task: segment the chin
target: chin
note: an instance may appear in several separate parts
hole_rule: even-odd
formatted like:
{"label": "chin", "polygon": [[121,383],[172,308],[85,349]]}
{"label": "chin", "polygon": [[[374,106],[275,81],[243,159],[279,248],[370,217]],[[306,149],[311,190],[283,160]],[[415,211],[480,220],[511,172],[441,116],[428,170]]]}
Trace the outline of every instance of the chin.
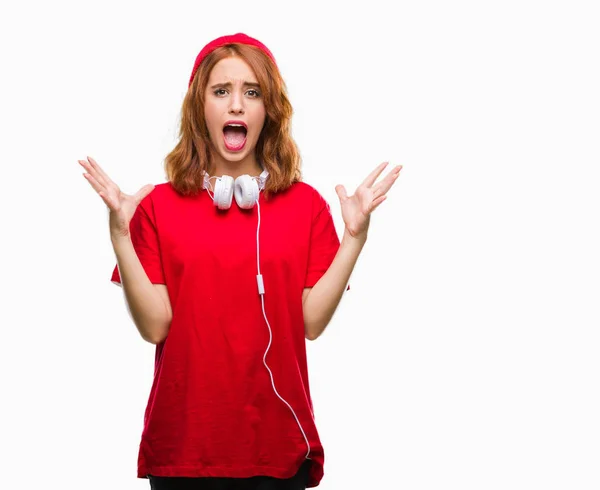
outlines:
{"label": "chin", "polygon": [[221,156],[224,160],[232,162],[238,162],[243,160],[247,157],[249,153],[245,151],[243,152],[233,152],[222,151]]}
{"label": "chin", "polygon": [[238,152],[229,152],[225,147],[220,148],[219,152],[222,158],[228,161],[236,162],[244,160],[246,158],[254,152],[255,152],[256,146],[246,146],[242,151]]}

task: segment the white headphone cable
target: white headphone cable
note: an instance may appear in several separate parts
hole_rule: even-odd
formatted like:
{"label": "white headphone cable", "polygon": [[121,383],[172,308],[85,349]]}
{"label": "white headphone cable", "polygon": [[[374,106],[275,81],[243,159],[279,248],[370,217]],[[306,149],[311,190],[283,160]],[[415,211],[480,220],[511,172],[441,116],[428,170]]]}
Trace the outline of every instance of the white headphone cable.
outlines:
{"label": "white headphone cable", "polygon": [[280,396],[275,386],[272,372],[266,362],[266,356],[271,345],[272,341],[272,331],[265,311],[264,294],[265,293],[263,279],[260,271],[259,246],[259,234],[261,217],[260,212],[260,206],[258,198],[257,198],[256,202],[258,210],[257,241],[257,271],[258,273],[257,278],[259,293],[261,300],[263,315],[269,330],[269,343],[263,357],[263,363],[268,371],[269,372],[273,389],[278,398],[285,403],[292,413],[302,433],[308,449],[305,459],[309,459],[310,449],[310,445],[303,429],[293,409],[287,401]]}

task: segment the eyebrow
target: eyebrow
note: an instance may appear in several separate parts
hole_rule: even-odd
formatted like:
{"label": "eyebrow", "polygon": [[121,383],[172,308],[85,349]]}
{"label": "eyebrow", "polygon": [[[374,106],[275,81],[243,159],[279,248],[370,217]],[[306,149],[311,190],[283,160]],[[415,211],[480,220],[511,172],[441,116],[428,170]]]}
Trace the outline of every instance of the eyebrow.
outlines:
{"label": "eyebrow", "polygon": [[[219,88],[222,87],[227,88],[231,88],[233,83],[229,82],[224,82],[226,83],[218,83],[211,86],[211,89]],[[244,82],[243,86],[255,88],[260,88],[260,86],[258,83],[250,82]]]}

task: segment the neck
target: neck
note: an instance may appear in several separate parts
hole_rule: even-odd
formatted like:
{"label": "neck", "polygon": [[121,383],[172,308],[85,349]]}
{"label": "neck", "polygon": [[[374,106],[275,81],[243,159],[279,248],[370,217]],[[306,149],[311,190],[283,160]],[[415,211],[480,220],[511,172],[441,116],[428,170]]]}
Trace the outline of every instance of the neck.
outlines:
{"label": "neck", "polygon": [[252,154],[240,161],[232,161],[226,160],[219,156],[213,156],[213,161],[208,170],[208,174],[211,176],[221,177],[223,175],[228,175],[235,179],[241,175],[246,174],[252,176],[259,176],[263,170],[261,166],[258,162],[254,154]]}

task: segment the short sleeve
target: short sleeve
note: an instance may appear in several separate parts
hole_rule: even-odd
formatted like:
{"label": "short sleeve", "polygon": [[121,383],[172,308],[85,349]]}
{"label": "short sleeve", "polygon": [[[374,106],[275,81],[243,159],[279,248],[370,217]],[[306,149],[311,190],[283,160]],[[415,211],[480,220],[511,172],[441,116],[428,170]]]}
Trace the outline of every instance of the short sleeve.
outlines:
{"label": "short sleeve", "polygon": [[330,207],[323,197],[315,190],[315,196],[313,202],[313,214],[310,237],[308,264],[306,277],[304,287],[313,287],[325,273],[331,264],[336,255],[340,245],[340,241],[336,231]]}
{"label": "short sleeve", "polygon": [[[142,201],[135,211],[130,223],[130,234],[134,249],[148,277],[153,284],[166,284],[161,260],[159,242],[152,202],[149,194]],[[118,265],[115,266],[112,273],[111,281],[116,285],[121,286],[121,280]]]}

